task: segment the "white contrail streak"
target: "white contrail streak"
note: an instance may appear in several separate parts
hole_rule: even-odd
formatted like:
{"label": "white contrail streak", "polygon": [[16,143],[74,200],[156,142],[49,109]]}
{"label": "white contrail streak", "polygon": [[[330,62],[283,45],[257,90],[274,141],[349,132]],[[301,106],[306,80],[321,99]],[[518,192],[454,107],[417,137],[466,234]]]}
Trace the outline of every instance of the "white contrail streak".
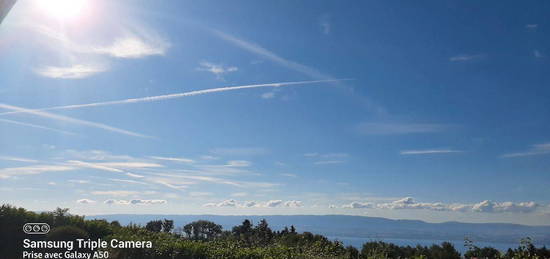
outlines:
{"label": "white contrail streak", "polygon": [[147,136],[137,133],[117,128],[109,126],[104,124],[98,123],[82,120],[60,115],[57,115],[42,111],[38,110],[33,110],[15,106],[6,104],[0,103],[0,108],[6,109],[21,113],[26,113],[34,115],[41,117],[67,122],[102,129],[109,131],[137,137],[143,137],[150,138]]}
{"label": "white contrail streak", "polygon": [[317,80],[321,79],[326,80],[334,79],[333,77],[324,74],[313,68],[284,58],[266,49],[261,46],[254,43],[243,40],[234,36],[220,31],[215,29],[207,29],[210,31],[216,36],[237,46],[238,47],[250,52],[261,56],[281,65],[290,69],[298,72]]}
{"label": "white contrail streak", "polygon": [[46,130],[63,134],[70,135],[78,135],[76,133],[60,130],[51,128],[39,125],[27,123],[16,121],[5,119],[0,119],[0,122],[10,123],[12,124],[30,127],[40,129]]}
{"label": "white contrail streak", "polygon": [[[53,110],[61,110],[76,109],[88,107],[107,106],[112,105],[127,104],[145,102],[152,102],[198,95],[221,92],[245,89],[267,87],[284,87],[294,85],[299,85],[319,83],[336,82],[345,81],[354,79],[332,79],[328,80],[301,81],[289,82],[273,83],[246,85],[225,87],[208,89],[192,91],[188,92],[146,97],[112,101],[83,104],[59,106],[30,110],[26,110],[30,113],[31,112]],[[15,111],[11,112],[0,113],[0,115],[4,115],[24,112],[26,111]]]}

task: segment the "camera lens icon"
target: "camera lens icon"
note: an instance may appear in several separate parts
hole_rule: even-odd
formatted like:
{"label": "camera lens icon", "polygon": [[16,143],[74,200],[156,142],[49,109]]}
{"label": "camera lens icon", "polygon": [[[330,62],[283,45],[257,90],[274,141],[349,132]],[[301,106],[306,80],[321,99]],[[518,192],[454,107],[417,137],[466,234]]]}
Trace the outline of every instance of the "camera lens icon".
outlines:
{"label": "camera lens icon", "polygon": [[50,226],[46,223],[28,223],[24,225],[23,228],[24,233],[29,234],[47,234],[50,230]]}

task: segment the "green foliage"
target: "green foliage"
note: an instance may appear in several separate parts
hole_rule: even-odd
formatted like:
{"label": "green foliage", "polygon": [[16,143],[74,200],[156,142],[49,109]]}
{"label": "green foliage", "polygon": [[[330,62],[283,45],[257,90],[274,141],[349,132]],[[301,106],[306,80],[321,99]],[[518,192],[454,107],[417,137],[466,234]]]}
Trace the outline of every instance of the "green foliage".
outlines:
{"label": "green foliage", "polygon": [[200,221],[195,221],[188,224],[184,226],[183,230],[189,239],[196,240],[211,240],[216,238],[220,236],[222,232],[222,226],[214,223],[214,222],[203,220],[198,220]]}

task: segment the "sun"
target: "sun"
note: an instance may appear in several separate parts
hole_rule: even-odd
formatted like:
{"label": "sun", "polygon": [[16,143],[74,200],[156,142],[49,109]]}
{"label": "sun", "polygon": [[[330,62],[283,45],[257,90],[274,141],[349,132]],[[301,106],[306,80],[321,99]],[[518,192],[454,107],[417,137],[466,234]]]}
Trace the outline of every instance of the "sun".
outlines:
{"label": "sun", "polygon": [[62,20],[73,19],[79,16],[86,10],[88,2],[87,0],[38,0],[37,2],[40,9],[47,15],[57,19]]}

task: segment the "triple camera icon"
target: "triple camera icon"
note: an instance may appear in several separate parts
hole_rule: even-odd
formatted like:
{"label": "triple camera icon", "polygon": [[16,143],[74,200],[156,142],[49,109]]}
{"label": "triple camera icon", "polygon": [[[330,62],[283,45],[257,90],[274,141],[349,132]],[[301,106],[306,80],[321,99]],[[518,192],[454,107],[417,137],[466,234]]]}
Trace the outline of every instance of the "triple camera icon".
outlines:
{"label": "triple camera icon", "polygon": [[26,223],[23,227],[23,229],[24,233],[29,234],[47,234],[50,230],[50,226],[46,223]]}

